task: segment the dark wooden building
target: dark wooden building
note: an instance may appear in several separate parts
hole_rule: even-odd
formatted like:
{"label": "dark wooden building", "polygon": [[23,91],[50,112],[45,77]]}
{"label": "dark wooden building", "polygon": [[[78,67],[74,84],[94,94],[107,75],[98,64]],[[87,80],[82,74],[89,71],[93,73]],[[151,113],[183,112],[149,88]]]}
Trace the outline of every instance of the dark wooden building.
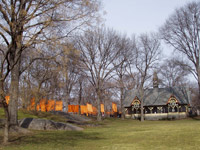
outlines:
{"label": "dark wooden building", "polygon": [[[154,84],[153,88],[144,90],[144,97],[143,99],[144,105],[143,109],[144,113],[144,118],[147,120],[156,120],[169,119],[173,119],[186,118],[189,112],[191,92],[190,93],[189,88],[181,87],[175,87],[159,88],[158,86],[158,82],[156,82],[154,77]],[[141,96],[139,90],[135,89],[137,90],[131,90],[126,92],[125,101],[124,99],[125,114],[126,118],[131,118],[135,119],[140,118],[141,109],[140,107],[141,103],[140,98]]]}

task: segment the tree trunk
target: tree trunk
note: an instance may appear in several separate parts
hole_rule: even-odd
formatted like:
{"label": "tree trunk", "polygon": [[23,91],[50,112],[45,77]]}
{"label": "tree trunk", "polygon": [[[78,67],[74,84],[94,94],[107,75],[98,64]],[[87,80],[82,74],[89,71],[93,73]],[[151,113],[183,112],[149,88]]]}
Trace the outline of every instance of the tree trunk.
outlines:
{"label": "tree trunk", "polygon": [[4,133],[3,143],[6,144],[9,142],[9,134],[10,120],[9,114],[8,107],[4,105],[4,109],[6,120],[5,122]]}
{"label": "tree trunk", "polygon": [[124,99],[124,89],[122,88],[120,88],[121,93],[120,97],[121,107],[121,119],[124,120],[125,119],[125,115],[123,103]]}
{"label": "tree trunk", "polygon": [[[39,93],[38,90],[35,96],[35,100],[34,111],[36,112],[40,110],[40,99]],[[38,105],[39,107],[39,108],[37,107]]]}
{"label": "tree trunk", "polygon": [[142,87],[140,90],[141,104],[141,122],[145,121],[144,120],[144,113],[143,109],[144,103],[143,98],[144,100],[144,91]]}
{"label": "tree trunk", "polygon": [[100,91],[101,90],[97,89],[97,121],[102,121],[101,110],[100,96]]}
{"label": "tree trunk", "polygon": [[145,121],[144,120],[144,116],[143,105],[143,99],[141,99],[141,122]]}
{"label": "tree trunk", "polygon": [[198,99],[200,103],[200,82],[198,85],[199,88]]}
{"label": "tree trunk", "polygon": [[200,103],[200,66],[197,67],[198,73],[198,86],[199,90],[198,93],[198,99]]}
{"label": "tree trunk", "polygon": [[20,62],[18,60],[18,62],[11,71],[11,82],[10,93],[9,91],[10,95],[9,107],[8,110],[9,108],[10,122],[10,126],[17,126],[18,124],[18,102],[19,86],[19,73],[20,65],[19,67]]}
{"label": "tree trunk", "polygon": [[79,101],[78,99],[79,110],[78,114],[81,115],[81,107],[80,107],[82,99],[82,82],[79,82],[79,87],[80,85],[79,89],[80,87],[79,92]]}
{"label": "tree trunk", "polygon": [[65,99],[65,106],[66,110],[65,108],[66,113],[68,113],[68,108],[69,98],[69,94],[67,92]]}
{"label": "tree trunk", "polygon": [[79,105],[78,115],[81,115],[81,104],[79,102],[78,107]]}
{"label": "tree trunk", "polygon": [[2,101],[3,106],[6,120],[5,123],[3,139],[3,144],[7,144],[9,140],[9,130],[10,120],[8,108],[8,104],[6,102],[4,91],[3,82],[2,80],[0,83],[0,95],[1,93],[0,97]]}

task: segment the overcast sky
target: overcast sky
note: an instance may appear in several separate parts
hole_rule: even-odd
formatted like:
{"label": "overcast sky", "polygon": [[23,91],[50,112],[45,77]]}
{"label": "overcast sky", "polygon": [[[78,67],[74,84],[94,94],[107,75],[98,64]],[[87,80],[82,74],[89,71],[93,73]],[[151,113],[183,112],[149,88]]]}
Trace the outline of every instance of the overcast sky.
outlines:
{"label": "overcast sky", "polygon": [[180,7],[183,6],[189,2],[193,1],[191,0],[103,0],[103,4],[104,10],[107,14],[104,16],[105,20],[105,25],[123,33],[127,33],[128,35],[144,33],[145,32],[151,32],[156,31],[174,11],[175,9]]}
{"label": "overcast sky", "polygon": [[[107,12],[104,16],[105,20],[105,24],[106,26],[114,29],[122,33],[126,33],[129,37],[133,34],[134,34],[138,35],[142,33],[157,32],[159,27],[163,25],[164,24],[166,19],[174,12],[176,8],[179,8],[185,5],[190,2],[195,1],[200,1],[200,0],[103,0],[103,10]],[[163,50],[163,56],[170,57],[173,51],[172,47],[170,47],[164,44],[162,44]]]}
{"label": "overcast sky", "polygon": [[[126,33],[130,37],[133,33],[134,34],[138,35],[142,33],[157,32],[159,27],[163,25],[164,24],[166,19],[174,12],[176,8],[179,8],[183,6],[192,1],[200,1],[200,0],[103,0],[103,9],[106,13],[104,16],[105,20],[105,24],[106,26],[114,29],[121,33]],[[163,50],[165,56],[170,56],[173,51],[172,47],[167,46],[169,45],[162,44]]]}

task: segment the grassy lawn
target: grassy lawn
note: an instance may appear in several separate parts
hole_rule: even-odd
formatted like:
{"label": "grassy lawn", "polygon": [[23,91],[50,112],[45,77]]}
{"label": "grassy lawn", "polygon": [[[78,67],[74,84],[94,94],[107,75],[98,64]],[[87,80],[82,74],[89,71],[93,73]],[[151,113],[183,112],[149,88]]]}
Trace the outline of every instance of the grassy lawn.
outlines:
{"label": "grassy lawn", "polygon": [[[169,149],[176,150],[195,150],[200,149],[200,120],[189,119],[172,121],[150,121],[140,122],[136,120],[126,120],[122,121],[119,119],[107,119],[103,121],[102,126],[92,127],[88,127],[81,131],[34,131],[29,135],[24,136],[22,135],[12,136],[11,139],[12,143],[7,146],[0,146],[0,150],[2,149],[9,150],[24,150],[61,150],[65,149],[70,150],[137,150],[150,149],[154,150],[158,149],[165,150]],[[0,134],[0,142],[2,138],[2,131]]]}
{"label": "grassy lawn", "polygon": [[[66,118],[61,116],[51,114],[50,112],[39,112],[29,111],[21,109],[21,110],[18,111],[18,119],[29,118],[40,118],[52,120],[59,122],[66,122]],[[0,110],[0,119],[3,118],[5,118],[4,113],[4,111],[1,107]]]}

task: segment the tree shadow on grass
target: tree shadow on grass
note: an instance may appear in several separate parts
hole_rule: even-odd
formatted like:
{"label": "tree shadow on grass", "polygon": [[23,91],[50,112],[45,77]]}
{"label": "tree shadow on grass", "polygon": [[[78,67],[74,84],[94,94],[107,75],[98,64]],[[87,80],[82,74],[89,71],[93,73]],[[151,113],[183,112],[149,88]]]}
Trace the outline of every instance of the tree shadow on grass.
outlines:
{"label": "tree shadow on grass", "polygon": [[79,144],[79,142],[90,141],[96,141],[104,139],[100,137],[100,133],[96,132],[92,132],[88,133],[81,131],[36,131],[35,134],[24,136],[13,137],[10,141],[11,143],[12,141],[12,145],[24,145],[28,144],[39,145],[56,145],[60,145],[60,144],[68,146],[75,146]]}

